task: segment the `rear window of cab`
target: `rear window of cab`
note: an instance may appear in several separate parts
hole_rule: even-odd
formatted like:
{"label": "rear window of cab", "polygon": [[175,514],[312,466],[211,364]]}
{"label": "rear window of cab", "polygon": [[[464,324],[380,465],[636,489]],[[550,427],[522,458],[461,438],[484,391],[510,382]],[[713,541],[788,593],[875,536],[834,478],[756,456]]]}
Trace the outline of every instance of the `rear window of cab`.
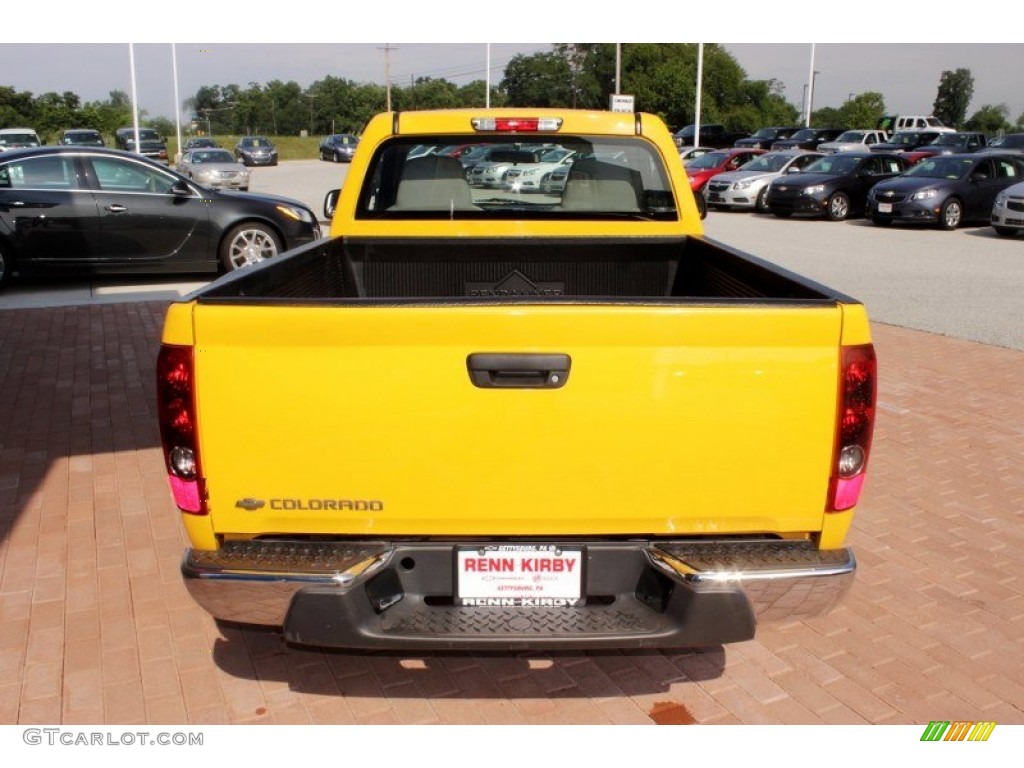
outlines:
{"label": "rear window of cab", "polygon": [[[426,145],[423,136],[394,138],[377,148],[365,178],[355,216],[360,219],[401,218],[410,219],[565,218],[594,217],[671,221],[679,219],[666,168],[654,146],[643,140],[631,137],[567,136],[544,134],[493,135],[439,136]],[[476,146],[455,158],[448,150],[453,146],[463,146],[470,142]]]}

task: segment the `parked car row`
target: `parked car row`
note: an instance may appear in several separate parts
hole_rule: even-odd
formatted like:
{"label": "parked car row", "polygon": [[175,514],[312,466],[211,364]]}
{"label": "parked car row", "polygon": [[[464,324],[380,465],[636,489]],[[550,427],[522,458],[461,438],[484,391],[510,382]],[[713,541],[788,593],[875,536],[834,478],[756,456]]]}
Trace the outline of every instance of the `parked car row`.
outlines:
{"label": "parked car row", "polygon": [[743,210],[754,210],[764,213],[768,212],[767,198],[768,186],[771,181],[793,169],[801,170],[822,156],[821,153],[801,150],[787,150],[763,154],[753,159],[737,170],[722,173],[714,177],[708,182],[706,200],[709,207]]}
{"label": "parked car row", "polygon": [[[187,150],[175,170],[135,153],[102,147],[73,144],[7,149],[0,156],[0,285],[14,274],[191,273],[238,269],[320,237],[318,217],[306,205],[285,198],[244,193],[251,173],[228,148],[197,146]],[[817,216],[837,221],[862,214],[878,226],[925,224],[949,230],[968,223],[991,223],[1000,236],[1015,236],[1024,230],[1024,153],[1013,149],[934,155],[911,165],[906,153],[866,151],[832,153],[802,150],[729,149],[709,151],[688,166],[700,208],[748,210],[783,217]],[[519,193],[536,192],[550,197],[530,200],[539,210],[558,205],[574,165],[595,160],[629,169],[632,160],[611,146],[595,151],[534,141],[528,150],[523,145],[419,147],[414,151],[455,161],[472,189],[496,185],[511,202]]]}
{"label": "parked car row", "polygon": [[736,170],[714,174],[705,183],[707,189],[700,193],[708,209],[751,210],[786,218],[796,215],[821,217],[835,222],[862,215],[878,226],[928,224],[948,231],[966,224],[992,224],[998,234],[1011,237],[1024,230],[1024,152],[990,150],[929,155],[913,163],[908,153],[863,150],[830,153],[801,151],[764,152]]}
{"label": "parked car row", "polygon": [[766,151],[762,149],[750,148],[734,148],[725,150],[717,150],[703,155],[690,162],[685,166],[691,189],[695,194],[703,192],[706,185],[712,178],[720,174],[737,170]]}

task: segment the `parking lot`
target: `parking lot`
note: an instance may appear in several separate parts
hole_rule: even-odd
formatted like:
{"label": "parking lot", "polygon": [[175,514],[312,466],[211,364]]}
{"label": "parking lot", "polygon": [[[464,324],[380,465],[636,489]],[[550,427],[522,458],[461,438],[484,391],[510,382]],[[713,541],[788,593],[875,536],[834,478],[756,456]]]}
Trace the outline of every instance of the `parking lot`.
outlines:
{"label": "parking lot", "polygon": [[[862,221],[831,223],[713,212],[706,221],[708,234],[857,296],[871,312],[880,366],[880,411],[868,483],[849,539],[860,561],[855,585],[839,609],[820,619],[759,628],[757,639],[729,646],[677,652],[353,654],[291,647],[270,631],[218,626],[187,596],[177,567],[186,541],[168,491],[159,447],[152,380],[166,302],[195,285],[189,281],[99,282],[86,286],[31,284],[0,294],[0,624],[0,724],[134,724],[325,723],[346,724],[926,724],[934,719],[1024,724],[1024,481],[1021,474],[1024,415],[1017,398],[1024,367],[1024,238],[1001,240],[986,227],[949,231],[875,228]],[[252,188],[291,195],[321,211],[323,194],[341,180],[347,167],[310,160],[257,171]]]}

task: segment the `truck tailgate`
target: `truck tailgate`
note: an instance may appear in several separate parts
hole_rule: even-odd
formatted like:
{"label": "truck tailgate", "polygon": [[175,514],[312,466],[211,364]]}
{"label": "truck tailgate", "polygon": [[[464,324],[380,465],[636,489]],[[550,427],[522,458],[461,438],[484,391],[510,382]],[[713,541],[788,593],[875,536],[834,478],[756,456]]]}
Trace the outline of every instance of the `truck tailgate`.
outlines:
{"label": "truck tailgate", "polygon": [[[213,529],[222,534],[308,533],[367,535],[671,535],[769,532],[798,534],[821,529],[833,450],[842,305],[801,306],[765,303],[727,306],[688,303],[529,305],[222,306],[194,304],[195,352],[202,459]],[[572,366],[560,386],[477,386],[469,375],[467,357],[476,354],[566,355]]]}

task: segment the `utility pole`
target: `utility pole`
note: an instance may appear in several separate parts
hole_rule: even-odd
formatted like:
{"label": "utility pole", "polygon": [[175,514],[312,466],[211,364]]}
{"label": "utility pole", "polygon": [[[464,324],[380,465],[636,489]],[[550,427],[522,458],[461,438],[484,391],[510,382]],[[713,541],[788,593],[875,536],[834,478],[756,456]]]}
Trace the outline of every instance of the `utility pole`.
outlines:
{"label": "utility pole", "polygon": [[615,93],[620,95],[621,91],[621,43],[616,43],[615,46],[616,55],[615,72]]}
{"label": "utility pole", "polygon": [[134,47],[134,43],[129,43],[129,51],[131,82],[131,91],[133,118],[133,126],[134,146],[137,153],[141,154],[139,130],[139,115],[137,93],[136,70],[135,66]]}
{"label": "utility pole", "polygon": [[397,46],[392,46],[388,43],[378,49],[385,51],[385,68],[386,90],[386,111],[391,112],[391,87],[390,64],[390,51],[397,50]]}
{"label": "utility pole", "polygon": [[175,160],[179,160],[181,156],[182,139],[181,124],[181,112],[178,82],[178,76],[176,52],[176,44],[172,43],[172,64],[174,91],[175,114],[176,134],[176,144],[177,148]]}

